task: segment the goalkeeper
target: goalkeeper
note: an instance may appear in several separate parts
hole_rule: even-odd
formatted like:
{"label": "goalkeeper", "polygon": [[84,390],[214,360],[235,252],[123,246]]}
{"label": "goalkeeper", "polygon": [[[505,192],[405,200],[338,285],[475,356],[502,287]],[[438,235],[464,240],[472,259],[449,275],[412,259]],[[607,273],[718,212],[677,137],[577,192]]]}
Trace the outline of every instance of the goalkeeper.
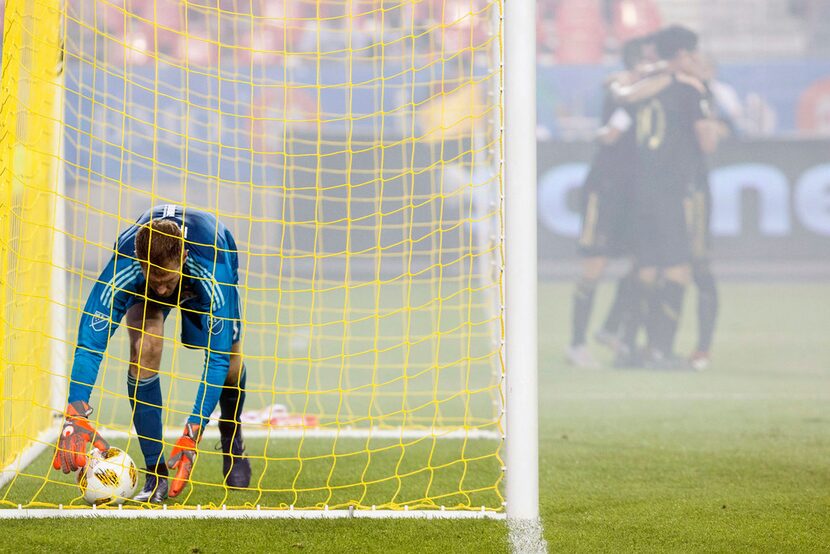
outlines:
{"label": "goalkeeper", "polygon": [[[93,409],[88,404],[108,342],[125,314],[129,334],[130,358],[127,386],[133,421],[147,469],[145,487],[134,497],[135,501],[159,503],[168,497],[168,467],[176,472],[169,490],[169,496],[178,496],[187,483],[193,466],[200,436],[218,402],[221,412],[219,425],[226,487],[247,488],[251,475],[250,462],[245,458],[239,417],[245,400],[245,372],[240,349],[240,321],[237,248],[231,233],[210,213],[174,205],[161,205],[146,212],[117,238],[113,256],[101,274],[88,297],[80,323],[71,376],[65,422],[59,439],[53,466],[67,474],[85,464],[86,451],[90,442],[102,449],[108,444],[95,430],[88,418]],[[166,464],[163,451],[162,396],[159,373],[164,336],[164,322],[171,309],[180,307],[182,318],[181,340],[186,347],[206,350],[205,363],[192,412]]]}

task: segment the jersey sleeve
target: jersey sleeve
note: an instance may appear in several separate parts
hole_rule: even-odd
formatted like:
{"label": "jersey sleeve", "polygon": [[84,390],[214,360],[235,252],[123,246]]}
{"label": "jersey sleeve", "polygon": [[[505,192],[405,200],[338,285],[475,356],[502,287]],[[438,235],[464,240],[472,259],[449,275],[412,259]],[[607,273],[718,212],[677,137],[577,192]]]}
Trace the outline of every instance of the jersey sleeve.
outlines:
{"label": "jersey sleeve", "polygon": [[681,112],[687,115],[688,121],[692,124],[700,120],[705,119],[710,117],[712,113],[711,104],[707,96],[695,87],[688,84],[682,84],[680,91]]}
{"label": "jersey sleeve", "polygon": [[233,342],[233,330],[236,323],[235,309],[238,301],[236,283],[229,268],[224,265],[219,265],[211,277],[212,289],[209,301],[209,311],[202,316],[207,319],[203,327],[206,336],[205,362],[191,415],[188,422],[205,426],[217,404],[227,377],[230,365],[230,353]]}
{"label": "jersey sleeve", "polygon": [[126,311],[132,294],[126,289],[142,276],[140,265],[130,258],[114,256],[101,273],[87,298],[79,324],[77,345],[75,350],[70,380],[68,403],[80,400],[88,402],[96,381],[102,359],[110,338],[116,331]]}

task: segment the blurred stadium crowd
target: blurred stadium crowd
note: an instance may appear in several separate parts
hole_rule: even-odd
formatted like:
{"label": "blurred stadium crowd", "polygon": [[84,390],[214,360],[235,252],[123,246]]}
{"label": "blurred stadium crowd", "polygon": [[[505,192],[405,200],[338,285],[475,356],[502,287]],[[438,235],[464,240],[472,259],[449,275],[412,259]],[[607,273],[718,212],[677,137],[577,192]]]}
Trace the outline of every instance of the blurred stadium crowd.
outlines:
{"label": "blurred stadium crowd", "polygon": [[586,140],[600,122],[602,98],[595,94],[609,69],[614,67],[622,45],[629,39],[651,33],[665,25],[680,23],[698,32],[721,92],[730,96],[729,106],[739,137],[827,136],[830,132],[830,52],[830,2],[821,0],[551,0],[539,3],[538,35],[540,139]]}
{"label": "blurred stadium crowd", "polygon": [[[724,88],[729,86],[737,130],[742,136],[830,135],[830,68],[830,0],[539,0],[537,21],[540,139],[588,140],[600,119],[601,99],[594,94],[609,68],[617,67],[621,45],[631,38],[650,33],[667,24],[680,23],[698,31],[706,47],[706,53],[720,62],[715,69]],[[67,0],[67,12],[85,56],[103,60],[116,68],[141,68],[159,60],[176,66],[239,67],[278,65],[301,67],[318,60],[349,60],[357,66],[393,63],[422,67],[436,60],[450,61],[465,74],[469,66],[484,69],[491,63],[486,53],[492,43],[490,19],[499,15],[491,0],[425,0],[409,4],[375,0],[114,0],[99,1]]]}
{"label": "blurred stadium crowd", "polygon": [[694,0],[545,0],[538,3],[538,54],[541,65],[562,64],[592,64],[606,62],[609,56],[615,55],[626,41],[656,31],[663,23],[681,22],[700,31],[710,51],[716,51],[721,59],[751,59],[762,52],[768,57],[826,55],[830,50],[830,30],[820,22],[830,17],[830,3],[820,0]]}
{"label": "blurred stadium crowd", "polygon": [[[224,42],[271,57],[281,52],[332,51],[347,48],[357,50],[382,41],[385,30],[408,29],[413,36],[440,25],[444,28],[441,39],[459,51],[479,43],[486,32],[489,0],[424,0],[398,10],[402,4],[379,0],[164,0],[109,0],[102,2],[67,0],[68,13],[108,36],[112,43],[128,46],[122,53],[131,63],[145,63],[151,54],[192,61],[208,61],[219,54],[215,42]],[[700,31],[710,48],[718,51],[719,58],[746,59],[762,52],[769,57],[830,55],[830,30],[825,22],[830,16],[830,3],[823,0],[622,0],[540,0],[537,4],[537,48],[540,64],[598,64],[610,61],[627,40],[655,31],[666,23],[681,22]],[[436,40],[423,42],[424,49],[436,48]],[[0,0],[0,16],[3,12],[4,0]],[[238,15],[254,15],[254,19],[242,18]]]}
{"label": "blurred stadium crowd", "polygon": [[[109,50],[101,53],[112,63],[144,64],[157,57],[195,65],[215,63],[221,60],[233,63],[301,63],[304,56],[348,54],[355,58],[379,57],[381,49],[389,48],[394,52],[394,43],[404,37],[412,39],[418,56],[427,56],[438,51],[464,53],[487,42],[489,22],[485,20],[496,12],[486,8],[493,3],[487,0],[427,0],[411,4],[384,2],[373,0],[326,1],[306,0],[165,0],[116,0],[94,3],[83,0],[68,0],[68,14],[105,38],[100,46]],[[439,39],[428,31],[442,28]]]}

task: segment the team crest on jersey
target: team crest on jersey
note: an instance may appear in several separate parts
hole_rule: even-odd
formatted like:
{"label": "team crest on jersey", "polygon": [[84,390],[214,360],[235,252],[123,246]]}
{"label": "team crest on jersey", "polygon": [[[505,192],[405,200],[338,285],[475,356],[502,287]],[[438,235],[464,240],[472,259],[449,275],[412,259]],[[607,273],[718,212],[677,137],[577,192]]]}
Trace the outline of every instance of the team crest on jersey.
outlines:
{"label": "team crest on jersey", "polygon": [[210,331],[211,335],[217,335],[221,333],[224,327],[225,321],[222,319],[213,316],[209,316],[209,323]]}
{"label": "team crest on jersey", "polygon": [[107,328],[108,324],[108,316],[100,311],[96,311],[93,315],[92,320],[90,326],[94,331],[99,332],[103,331]]}

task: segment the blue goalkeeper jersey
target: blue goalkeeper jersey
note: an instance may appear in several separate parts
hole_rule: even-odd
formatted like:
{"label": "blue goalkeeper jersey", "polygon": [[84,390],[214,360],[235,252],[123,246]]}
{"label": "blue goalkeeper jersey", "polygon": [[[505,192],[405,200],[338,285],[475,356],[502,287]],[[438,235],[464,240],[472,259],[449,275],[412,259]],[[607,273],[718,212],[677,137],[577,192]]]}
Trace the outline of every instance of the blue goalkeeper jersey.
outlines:
{"label": "blue goalkeeper jersey", "polygon": [[[141,215],[136,223],[120,234],[114,246],[114,254],[98,278],[89,295],[80,321],[69,390],[69,402],[80,400],[88,402],[108,343],[128,309],[133,305],[146,300],[160,304],[166,316],[173,307],[178,306],[182,313],[182,343],[189,347],[206,349],[205,363],[193,410],[188,421],[205,425],[217,403],[229,369],[231,345],[239,338],[240,322],[238,291],[238,260],[236,244],[230,232],[211,213],[169,204],[155,207]],[[143,272],[135,254],[135,238],[140,226],[157,219],[168,219],[177,223],[182,230],[187,253],[178,290],[166,298],[159,298],[148,288]]]}

